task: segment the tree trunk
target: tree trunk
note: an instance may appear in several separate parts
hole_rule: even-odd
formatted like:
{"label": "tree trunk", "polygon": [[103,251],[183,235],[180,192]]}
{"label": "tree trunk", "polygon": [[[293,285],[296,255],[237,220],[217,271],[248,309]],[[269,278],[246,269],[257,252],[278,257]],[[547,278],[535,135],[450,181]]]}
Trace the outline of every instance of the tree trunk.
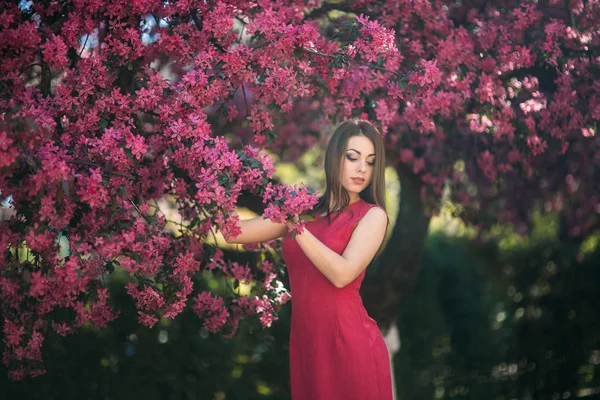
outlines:
{"label": "tree trunk", "polygon": [[422,182],[408,167],[399,164],[397,171],[401,186],[399,201],[399,212],[390,239],[382,253],[373,263],[373,272],[367,275],[361,289],[361,294],[366,309],[370,316],[377,321],[382,331],[386,332],[394,324],[398,311],[399,301],[408,294],[416,281],[431,217],[425,215],[421,195]]}

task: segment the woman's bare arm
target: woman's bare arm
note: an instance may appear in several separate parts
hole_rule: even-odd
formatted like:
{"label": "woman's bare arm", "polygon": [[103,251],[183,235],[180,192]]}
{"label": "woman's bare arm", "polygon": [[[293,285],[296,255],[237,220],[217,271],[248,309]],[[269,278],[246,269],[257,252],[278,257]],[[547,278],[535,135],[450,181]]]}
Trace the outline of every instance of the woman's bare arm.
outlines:
{"label": "woman's bare arm", "polygon": [[286,223],[275,223],[268,219],[264,219],[262,215],[257,217],[245,220],[240,220],[239,223],[242,233],[238,235],[238,236],[227,241],[229,243],[244,244],[264,242],[276,239],[285,235],[288,230]]}
{"label": "woman's bare arm", "polygon": [[354,280],[370,263],[384,239],[387,223],[387,214],[381,207],[372,207],[358,223],[345,250],[341,255],[333,251],[317,238],[308,230],[296,235],[296,240],[301,248],[310,260],[331,283],[339,288],[343,288]]}

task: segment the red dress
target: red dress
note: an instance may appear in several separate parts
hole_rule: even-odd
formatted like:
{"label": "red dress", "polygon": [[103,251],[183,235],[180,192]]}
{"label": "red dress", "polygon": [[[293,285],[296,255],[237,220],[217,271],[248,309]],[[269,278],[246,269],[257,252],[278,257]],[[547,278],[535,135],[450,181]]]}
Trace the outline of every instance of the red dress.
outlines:
{"label": "red dress", "polygon": [[[337,288],[316,268],[296,242],[288,236],[283,241],[283,257],[288,269],[292,299],[292,311],[290,341],[290,365],[292,400],[392,400],[392,386],[388,351],[375,321],[368,316],[359,295],[359,289],[364,277],[365,270],[351,283],[343,288]],[[329,225],[327,217],[316,216],[316,220],[307,224],[307,228],[313,235],[338,254],[343,254],[357,223],[373,205],[361,199],[350,205],[337,215],[333,214]]]}

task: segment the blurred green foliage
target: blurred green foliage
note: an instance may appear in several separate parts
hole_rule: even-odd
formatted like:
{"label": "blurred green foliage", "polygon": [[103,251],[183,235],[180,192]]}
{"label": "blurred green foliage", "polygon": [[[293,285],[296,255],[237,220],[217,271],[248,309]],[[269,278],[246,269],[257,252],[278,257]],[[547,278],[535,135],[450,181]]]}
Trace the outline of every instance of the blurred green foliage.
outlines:
{"label": "blurred green foliage", "polygon": [[467,238],[447,237],[440,233],[429,237],[417,286],[404,303],[398,319],[402,348],[394,357],[399,399],[547,399],[586,397],[600,392],[600,248],[591,246],[589,237],[582,243],[562,243],[545,235],[513,245],[477,244]]}

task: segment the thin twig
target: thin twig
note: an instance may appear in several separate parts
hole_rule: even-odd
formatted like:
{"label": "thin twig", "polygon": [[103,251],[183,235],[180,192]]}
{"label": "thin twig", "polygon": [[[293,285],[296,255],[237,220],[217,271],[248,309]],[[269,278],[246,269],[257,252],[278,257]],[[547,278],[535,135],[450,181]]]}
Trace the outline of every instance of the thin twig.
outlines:
{"label": "thin twig", "polygon": [[335,58],[335,56],[333,55],[328,54],[319,52],[316,50],[312,49],[302,48],[303,52],[304,52],[316,55],[327,58]]}
{"label": "thin twig", "polygon": [[42,67],[42,64],[40,63],[33,63],[31,64],[30,64],[23,69],[20,74],[24,73],[26,70],[32,67],[37,66]]}
{"label": "thin twig", "polygon": [[[217,246],[217,240],[216,235],[213,231],[212,226],[209,228],[215,242],[215,246]],[[212,219],[205,213],[207,212],[203,209],[201,209],[202,212],[207,219]]]}
{"label": "thin twig", "polygon": [[366,66],[366,67],[375,69],[390,73],[394,74],[398,74],[398,72],[394,71],[378,66],[363,62],[358,62],[359,65]]}
{"label": "thin twig", "polygon": [[244,21],[243,19],[236,15],[235,17],[234,15],[234,19],[235,19],[241,22],[241,23],[245,25],[244,26],[249,22]]}
{"label": "thin twig", "polygon": [[246,95],[245,88],[243,82],[242,83],[242,90],[245,104],[246,112],[246,117],[249,116],[249,109]]}
{"label": "thin twig", "polygon": [[[304,52],[322,57],[326,58],[335,59],[337,55],[328,54],[319,52],[319,51],[312,49],[302,48],[303,52]],[[355,62],[360,65],[390,73],[394,74],[398,74],[398,72],[387,69],[379,66],[364,62],[357,62],[359,61]]]}
{"label": "thin twig", "polygon": [[131,203],[142,217],[144,217],[144,216],[135,203],[131,200],[130,201]]}
{"label": "thin twig", "polygon": [[154,201],[155,207],[158,211],[159,212],[165,216],[166,218],[166,214],[163,212],[162,211],[159,206],[156,200],[157,199],[151,199]]}
{"label": "thin twig", "polygon": [[240,43],[242,39],[243,33],[248,22],[244,21],[243,19],[236,15],[233,17],[241,23],[242,23],[242,27],[241,27],[239,36],[237,42]]}
{"label": "thin twig", "polygon": [[166,218],[165,217],[165,221],[179,226],[182,234],[186,231],[189,231],[189,228],[181,223],[184,221],[179,222]]}
{"label": "thin twig", "polygon": [[241,43],[242,37],[243,37],[243,33],[245,29],[245,25],[243,25],[240,30],[240,32],[237,42],[240,43]]}
{"label": "thin twig", "polygon": [[81,56],[87,44],[87,42],[89,38],[90,34],[88,34],[90,33],[86,34],[86,38],[81,50],[78,56],[78,58],[81,58]]}
{"label": "thin twig", "polygon": [[114,171],[110,171],[97,164],[89,162],[76,160],[72,160],[67,162],[70,164],[74,164],[90,166],[96,167],[102,169],[105,173],[114,175],[119,176],[130,179],[135,180],[135,177],[118,172]]}
{"label": "thin twig", "polygon": [[233,97],[239,88],[240,87],[236,87],[223,102],[215,109],[214,114],[217,115],[220,111]]}
{"label": "thin twig", "polygon": [[169,219],[166,215],[160,208],[156,200],[157,199],[152,199],[155,205],[153,205],[149,204],[149,207],[153,207],[160,213],[165,217],[165,221],[179,226],[180,231],[182,235],[186,232],[184,231],[188,231],[190,230],[187,226],[183,224],[183,217],[181,213],[179,213],[180,219],[180,221],[178,222],[174,220]]}

